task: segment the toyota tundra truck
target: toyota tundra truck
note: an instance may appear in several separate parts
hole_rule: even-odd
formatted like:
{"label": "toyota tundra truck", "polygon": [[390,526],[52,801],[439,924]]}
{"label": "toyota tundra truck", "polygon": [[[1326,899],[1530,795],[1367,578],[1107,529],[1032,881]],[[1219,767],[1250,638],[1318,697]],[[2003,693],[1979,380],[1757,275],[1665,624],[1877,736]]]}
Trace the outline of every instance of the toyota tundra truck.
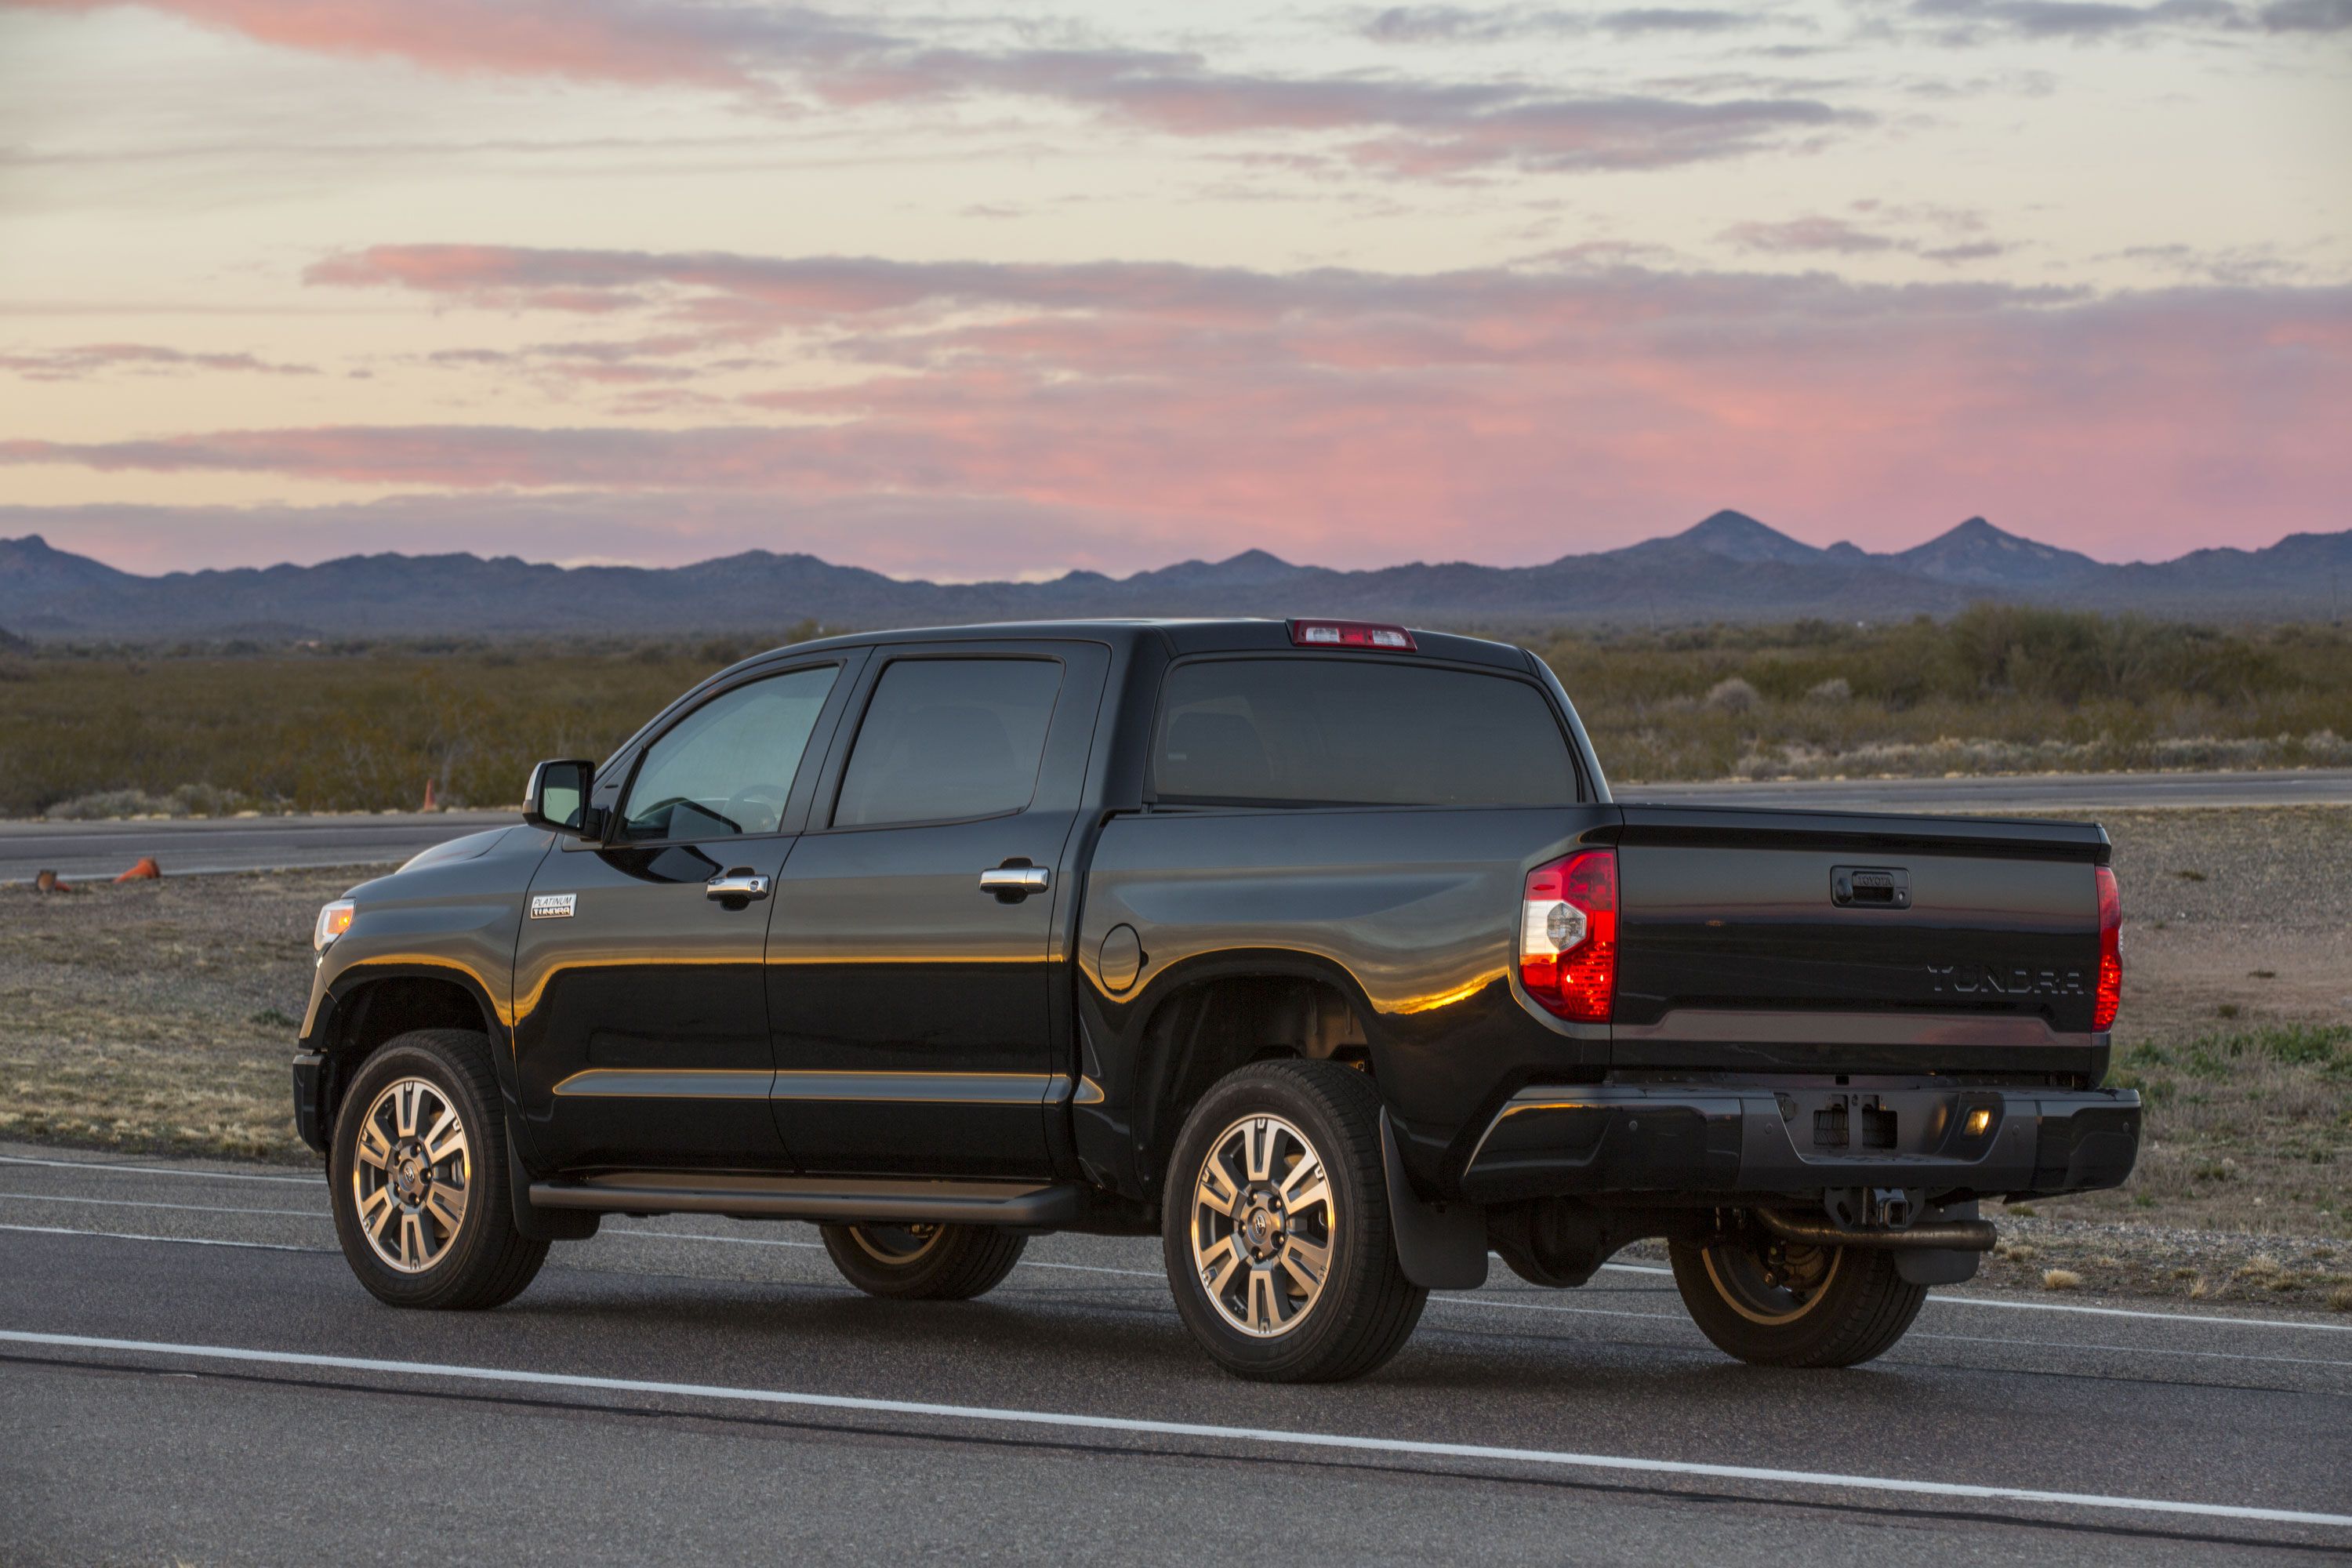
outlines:
{"label": "toyota tundra truck", "polygon": [[2139,1100],[2103,1085],[2121,985],[2118,897],[2105,831],[2084,824],[1625,804],[1614,799],[1566,691],[1538,658],[1504,644],[1360,622],[1236,620],[1003,625],[843,637],[779,649],[709,677],[604,760],[541,763],[520,823],[444,844],[324,908],[293,1087],[299,1133],[328,1160],[341,1246],[364,1288],[394,1306],[487,1309],[524,1290],[554,1243],[590,1237],[606,1214],[811,1221],[850,1284],[888,1299],[969,1300],[1006,1279],[1031,1237],[1059,1230],[1160,1237],[1176,1310],[1205,1353],[1243,1378],[1302,1382],[1361,1376],[1398,1353],[1433,1291],[1477,1288],[1494,1258],[1538,1286],[1576,1288],[1631,1242],[1663,1239],[1687,1310],[1723,1352],[1752,1363],[1830,1368],[1878,1356],[1912,1323],[1930,1286],[1969,1279],[1995,1237],[1979,1205],[2117,1186],[2135,1163]]}

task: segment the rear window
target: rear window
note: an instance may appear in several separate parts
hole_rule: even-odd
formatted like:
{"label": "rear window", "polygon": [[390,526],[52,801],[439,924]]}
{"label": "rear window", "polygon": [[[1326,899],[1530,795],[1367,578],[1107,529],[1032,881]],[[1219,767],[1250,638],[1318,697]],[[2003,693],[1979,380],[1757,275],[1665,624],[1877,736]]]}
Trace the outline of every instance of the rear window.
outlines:
{"label": "rear window", "polygon": [[1272,658],[1204,660],[1178,666],[1166,679],[1155,751],[1155,792],[1164,801],[1327,805],[1531,806],[1570,804],[1579,799],[1573,763],[1561,727],[1538,688],[1515,679],[1379,660],[1279,656]]}

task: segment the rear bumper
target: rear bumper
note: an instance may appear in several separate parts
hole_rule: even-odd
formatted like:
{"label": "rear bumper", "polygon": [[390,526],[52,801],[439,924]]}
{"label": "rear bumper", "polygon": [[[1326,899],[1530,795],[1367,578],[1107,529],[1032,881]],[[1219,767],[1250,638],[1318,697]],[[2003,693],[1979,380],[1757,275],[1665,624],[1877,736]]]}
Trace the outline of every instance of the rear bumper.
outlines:
{"label": "rear bumper", "polygon": [[[1819,1194],[1826,1188],[1885,1187],[1971,1195],[2047,1195],[2120,1185],[2135,1166],[2142,1110],[2135,1090],[2075,1091],[1936,1087],[1878,1090],[1646,1084],[1536,1087],[1519,1092],[1498,1111],[1472,1154],[1459,1184],[1465,1198],[1483,1205],[1548,1196],[1591,1197],[1620,1194]],[[1985,1112],[1981,1132],[1969,1130],[1977,1111]]]}

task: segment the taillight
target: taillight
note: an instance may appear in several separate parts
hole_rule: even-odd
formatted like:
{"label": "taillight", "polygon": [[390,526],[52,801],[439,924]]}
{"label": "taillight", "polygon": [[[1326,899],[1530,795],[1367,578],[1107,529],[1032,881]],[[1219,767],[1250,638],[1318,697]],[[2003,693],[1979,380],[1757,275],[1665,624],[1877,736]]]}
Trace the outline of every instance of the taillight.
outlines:
{"label": "taillight", "polygon": [[1295,647],[1367,648],[1398,651],[1418,651],[1411,633],[1402,626],[1350,621],[1299,620],[1291,622],[1291,636]]}
{"label": "taillight", "polygon": [[1617,959],[1617,879],[1614,849],[1588,849],[1534,869],[1526,879],[1519,949],[1519,972],[1523,986],[1531,997],[1551,1013],[1572,1021],[1605,1023],[1612,1017]]}
{"label": "taillight", "polygon": [[2121,920],[2118,885],[2111,868],[2095,867],[2100,931],[2100,952],[2093,1024],[2094,1033],[2109,1031],[2118,1013],[2122,985],[2122,969],[2119,942]]}

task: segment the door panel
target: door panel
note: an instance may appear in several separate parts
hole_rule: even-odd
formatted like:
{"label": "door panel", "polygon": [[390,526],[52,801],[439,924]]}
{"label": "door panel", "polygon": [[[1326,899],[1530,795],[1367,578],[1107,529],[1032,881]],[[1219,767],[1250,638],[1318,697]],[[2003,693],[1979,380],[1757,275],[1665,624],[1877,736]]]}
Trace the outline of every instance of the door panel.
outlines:
{"label": "door panel", "polygon": [[709,879],[740,867],[775,879],[793,840],[769,837],[745,841],[561,853],[548,856],[531,889],[534,906],[549,896],[572,895],[571,918],[525,919],[519,946],[516,982],[518,1078],[539,1163],[549,1169],[594,1166],[777,1169],[788,1163],[767,1103],[774,1071],[761,972],[770,903],[730,909],[706,896]]}
{"label": "door panel", "polygon": [[[619,759],[597,785],[597,798],[616,802],[611,842],[596,847],[567,842],[541,864],[518,944],[515,987],[517,1070],[528,1152],[540,1171],[598,1167],[779,1170],[792,1166],[769,1105],[774,1067],[761,969],[774,889],[814,796],[818,766],[848,701],[865,657],[857,650],[814,665],[755,672],[683,711],[638,753]],[[714,897],[713,879],[738,874],[765,879],[766,897]]]}
{"label": "door panel", "polygon": [[[1062,881],[1061,858],[1072,830],[1108,656],[1099,644],[948,646],[877,659],[856,740],[828,773],[845,781],[831,825],[805,834],[786,863],[769,933],[767,983],[777,1069],[775,1109],[782,1137],[808,1172],[1043,1178],[1051,1172],[1043,1107],[1066,1088],[1069,1053],[1055,1033],[1053,987],[1061,977],[1055,936],[1056,901],[1076,897]],[[888,822],[895,813],[949,809],[973,801],[1003,812],[977,821]],[[982,889],[983,871],[1044,872],[1044,886],[1019,897]],[[969,681],[938,666],[974,663],[995,658],[1001,679]],[[1034,711],[1043,661],[1059,672],[1045,676],[1051,723]]]}

